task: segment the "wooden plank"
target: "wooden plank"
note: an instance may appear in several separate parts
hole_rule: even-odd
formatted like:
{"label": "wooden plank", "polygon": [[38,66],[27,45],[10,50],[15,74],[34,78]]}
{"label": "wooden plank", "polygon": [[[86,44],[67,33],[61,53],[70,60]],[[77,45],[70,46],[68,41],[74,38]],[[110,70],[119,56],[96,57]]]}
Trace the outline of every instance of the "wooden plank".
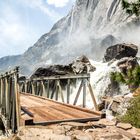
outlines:
{"label": "wooden plank", "polygon": [[45,124],[58,122],[73,121],[71,120],[80,121],[95,120],[99,120],[97,119],[101,118],[101,113],[99,113],[85,109],[71,105],[66,104],[57,102],[46,98],[39,97],[26,94],[21,94],[21,105],[23,106],[30,112],[34,115],[33,118],[34,125],[35,124],[41,124],[45,123]]}
{"label": "wooden plank", "polygon": [[98,108],[98,107],[94,94],[90,83],[88,83],[88,86],[91,97],[96,111],[100,110]]}
{"label": "wooden plank", "polygon": [[83,107],[86,107],[86,79],[84,79],[83,82]]}
{"label": "wooden plank", "polygon": [[68,79],[67,82],[67,102],[69,105],[70,99],[70,79]]}
{"label": "wooden plank", "polygon": [[81,91],[82,89],[83,84],[83,80],[82,80],[79,88],[74,101],[73,105],[76,105],[77,102]]}
{"label": "wooden plank", "polygon": [[43,77],[37,78],[27,79],[29,82],[31,80],[36,81],[49,80],[54,80],[67,79],[81,79],[90,78],[90,74],[84,74],[72,75],[68,74],[70,75],[65,75],[61,76],[63,75],[59,76],[60,75],[55,76]]}

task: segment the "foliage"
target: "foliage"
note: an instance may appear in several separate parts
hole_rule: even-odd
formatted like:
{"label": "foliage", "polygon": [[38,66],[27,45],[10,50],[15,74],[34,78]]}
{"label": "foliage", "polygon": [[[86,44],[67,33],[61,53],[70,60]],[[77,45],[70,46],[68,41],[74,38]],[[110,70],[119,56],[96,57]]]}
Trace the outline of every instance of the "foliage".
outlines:
{"label": "foliage", "polygon": [[118,119],[123,122],[132,124],[134,126],[138,128],[140,128],[140,95],[136,97],[135,96],[132,100],[131,98],[130,105],[127,110],[126,114],[119,118]]}
{"label": "foliage", "polygon": [[111,79],[119,83],[122,83],[128,85],[140,86],[140,66],[135,67],[132,71],[132,69],[130,69],[125,73],[127,74],[124,74],[120,72],[112,72],[111,75]]}
{"label": "foliage", "polygon": [[122,6],[125,11],[126,9],[126,13],[130,14],[128,15],[133,15],[134,14],[138,17],[140,14],[140,0],[138,0],[135,2],[129,2],[126,0],[122,0]]}

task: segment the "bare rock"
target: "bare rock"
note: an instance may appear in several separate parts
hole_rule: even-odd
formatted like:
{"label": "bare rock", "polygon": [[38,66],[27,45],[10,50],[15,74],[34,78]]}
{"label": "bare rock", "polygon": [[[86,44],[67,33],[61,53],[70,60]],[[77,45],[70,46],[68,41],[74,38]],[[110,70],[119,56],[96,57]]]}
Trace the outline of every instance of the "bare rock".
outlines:
{"label": "bare rock", "polygon": [[82,74],[87,73],[92,71],[92,72],[96,70],[97,69],[93,66],[91,64],[89,60],[86,56],[82,56],[78,58],[71,63],[67,65],[52,65],[44,67],[41,67],[36,70],[32,75],[31,78],[41,77],[46,76],[53,76],[60,75],[75,74]]}
{"label": "bare rock", "polygon": [[77,129],[78,130],[87,129],[91,127],[91,124],[84,123],[74,122],[66,122],[59,124],[61,125],[67,128],[67,127],[71,127],[71,129]]}
{"label": "bare rock", "polygon": [[114,126],[116,122],[115,121],[111,121],[107,119],[101,119],[96,123],[101,124],[107,126]]}
{"label": "bare rock", "polygon": [[135,67],[139,65],[136,58],[128,57],[130,58],[122,58],[117,64],[117,65],[123,74],[126,75],[128,70],[130,69],[134,69]]}
{"label": "bare rock", "polygon": [[117,126],[119,128],[123,128],[121,129],[127,130],[132,128],[132,125],[128,123],[118,123]]}
{"label": "bare rock", "polygon": [[106,62],[110,61],[115,58],[116,59],[120,59],[126,57],[135,57],[138,51],[138,47],[136,45],[132,44],[127,44],[123,43],[125,44],[117,44],[112,46],[108,48],[107,47],[106,53],[104,57],[104,58]]}
{"label": "bare rock", "polygon": [[112,133],[108,134],[103,134],[105,135],[101,137],[105,139],[110,139],[110,140],[114,139],[115,140],[119,140],[123,138],[123,136],[121,134],[117,133]]}
{"label": "bare rock", "polygon": [[76,74],[83,73],[93,72],[97,69],[93,66],[92,66],[89,60],[86,56],[82,55],[84,56],[82,56],[78,58],[70,64],[72,68],[74,73]]}

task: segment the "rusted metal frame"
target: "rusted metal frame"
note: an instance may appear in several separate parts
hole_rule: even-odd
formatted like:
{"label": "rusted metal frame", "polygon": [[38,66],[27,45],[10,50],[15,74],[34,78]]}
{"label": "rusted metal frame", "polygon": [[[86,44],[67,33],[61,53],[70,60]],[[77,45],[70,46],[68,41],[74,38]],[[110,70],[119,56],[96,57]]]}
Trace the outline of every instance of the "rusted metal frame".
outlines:
{"label": "rusted metal frame", "polygon": [[73,105],[76,105],[77,102],[81,91],[83,86],[83,78],[82,80],[77,93],[74,101]]}

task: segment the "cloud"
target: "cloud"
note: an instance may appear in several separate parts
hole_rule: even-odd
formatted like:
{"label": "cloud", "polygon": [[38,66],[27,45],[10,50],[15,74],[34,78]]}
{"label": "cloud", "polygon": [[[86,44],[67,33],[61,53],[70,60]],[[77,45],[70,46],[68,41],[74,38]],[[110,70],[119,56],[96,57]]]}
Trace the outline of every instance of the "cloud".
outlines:
{"label": "cloud", "polygon": [[47,3],[50,5],[54,5],[56,7],[63,7],[67,5],[69,1],[70,0],[47,0]]}
{"label": "cloud", "polygon": [[[50,17],[50,19],[53,19],[51,20],[56,21],[62,17],[62,15],[61,15],[53,9],[48,6],[47,5],[43,0],[18,0],[21,2],[32,8],[35,8],[40,10],[46,14],[46,15]],[[56,0],[58,1],[60,0]]]}
{"label": "cloud", "polygon": [[0,22],[0,36],[1,34],[0,41],[0,47],[1,51],[0,52],[0,56],[10,55],[13,54],[17,54],[21,53],[27,49],[33,40],[36,34],[35,33],[31,33],[27,25],[26,24],[21,22],[20,15],[13,10],[10,6],[5,6],[2,10],[1,8],[1,12],[0,17],[1,15]]}

